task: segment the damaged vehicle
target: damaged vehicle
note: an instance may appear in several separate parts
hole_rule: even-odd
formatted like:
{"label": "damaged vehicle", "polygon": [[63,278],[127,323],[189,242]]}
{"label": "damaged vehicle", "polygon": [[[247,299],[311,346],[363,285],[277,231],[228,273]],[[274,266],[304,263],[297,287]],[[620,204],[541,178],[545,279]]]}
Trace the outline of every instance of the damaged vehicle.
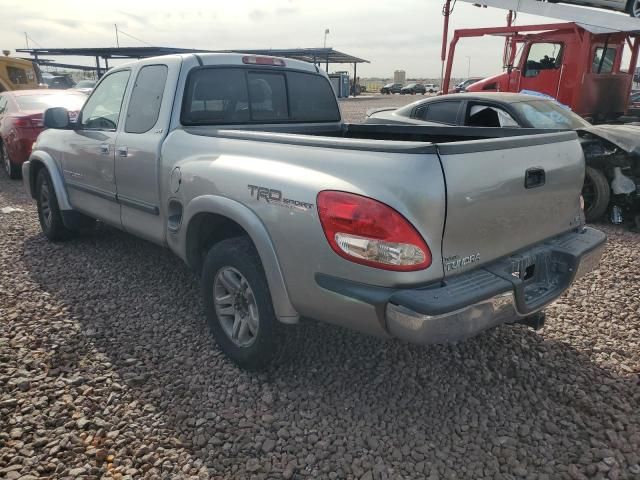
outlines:
{"label": "damaged vehicle", "polygon": [[73,123],[64,107],[45,110],[43,130],[22,168],[25,189],[36,200],[41,229],[50,241],[61,241],[89,229],[99,221],[171,249],[199,276],[206,319],[219,347],[242,368],[265,368],[286,340],[280,329],[303,318],[327,322],[385,338],[396,338],[424,345],[460,341],[500,325],[519,323],[540,329],[544,322],[544,308],[565,292],[575,280],[596,268],[604,249],[606,234],[585,225],[580,197],[585,164],[575,131],[528,135],[509,129],[485,128],[481,137],[467,129],[398,125],[355,125],[343,122],[329,77],[312,63],[285,58],[233,53],[206,53],[161,56],[115,66],[101,78]]}
{"label": "damaged vehicle", "polygon": [[635,219],[636,224],[640,223],[640,124],[613,124],[593,125],[566,107],[553,100],[537,96],[512,93],[487,92],[483,93],[465,93],[428,98],[397,109],[385,108],[368,111],[365,124],[406,124],[440,126],[514,128],[523,129],[523,134],[540,133],[562,130],[573,130],[578,133],[585,157],[586,167],[584,186],[582,192],[585,204],[585,215],[588,222],[599,220],[609,211],[612,223],[622,223],[626,215]]}

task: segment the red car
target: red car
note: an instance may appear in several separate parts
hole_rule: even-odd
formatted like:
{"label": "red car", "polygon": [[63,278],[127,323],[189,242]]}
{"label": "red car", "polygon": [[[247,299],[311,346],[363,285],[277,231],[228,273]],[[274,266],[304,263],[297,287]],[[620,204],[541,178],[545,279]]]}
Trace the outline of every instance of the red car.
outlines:
{"label": "red car", "polygon": [[43,114],[46,109],[53,107],[64,107],[77,115],[88,96],[82,93],[60,90],[21,90],[17,91],[8,91],[0,93],[0,158],[9,177],[13,179],[21,178],[21,165],[28,159],[31,152],[32,146],[39,134],[43,129]]}

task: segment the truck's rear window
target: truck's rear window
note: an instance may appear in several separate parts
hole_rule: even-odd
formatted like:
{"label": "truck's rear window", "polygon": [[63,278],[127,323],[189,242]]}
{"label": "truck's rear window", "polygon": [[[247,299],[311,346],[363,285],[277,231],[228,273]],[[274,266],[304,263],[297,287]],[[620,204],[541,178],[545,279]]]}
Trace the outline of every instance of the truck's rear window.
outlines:
{"label": "truck's rear window", "polygon": [[183,103],[181,122],[186,125],[204,125],[250,123],[326,122],[335,122],[341,120],[334,92],[328,80],[319,75],[287,70],[235,68],[229,67],[204,67],[193,71],[189,76]]}

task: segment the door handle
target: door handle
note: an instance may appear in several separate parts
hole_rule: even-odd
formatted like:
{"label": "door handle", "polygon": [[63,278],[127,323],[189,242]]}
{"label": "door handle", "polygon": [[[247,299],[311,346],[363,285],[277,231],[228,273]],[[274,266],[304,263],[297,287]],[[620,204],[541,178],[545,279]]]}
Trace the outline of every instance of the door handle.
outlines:
{"label": "door handle", "polygon": [[545,170],[541,168],[529,168],[525,174],[525,188],[528,189],[543,186],[546,180]]}
{"label": "door handle", "polygon": [[101,144],[99,148],[102,155],[108,155],[110,150],[110,148],[108,144]]}
{"label": "door handle", "polygon": [[117,148],[118,155],[122,157],[127,157],[128,155],[128,147],[124,146],[122,146]]}

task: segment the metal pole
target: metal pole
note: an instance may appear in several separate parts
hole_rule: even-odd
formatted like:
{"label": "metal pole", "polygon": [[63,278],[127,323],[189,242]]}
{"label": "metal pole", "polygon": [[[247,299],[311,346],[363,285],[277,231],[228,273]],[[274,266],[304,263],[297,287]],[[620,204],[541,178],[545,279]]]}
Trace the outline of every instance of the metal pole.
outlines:
{"label": "metal pole", "polygon": [[117,48],[121,48],[119,46],[119,42],[118,29],[117,24],[114,24],[115,28],[116,38],[117,44]]}
{"label": "metal pole", "polygon": [[357,89],[356,85],[357,75],[357,62],[354,62],[354,70],[353,89],[353,96],[356,97],[357,95]]}
{"label": "metal pole", "polygon": [[446,64],[446,69],[444,73],[444,78],[442,84],[441,89],[444,94],[448,93],[451,77],[452,65],[457,43],[459,38],[458,31],[456,31],[449,47],[449,53]]}
{"label": "metal pole", "polygon": [[[503,54],[503,65],[504,67],[507,63],[509,56],[509,50],[510,44],[509,37],[505,37],[505,42]],[[507,15],[507,27],[511,27],[513,23],[513,11],[510,10]]]}
{"label": "metal pole", "polygon": [[100,79],[101,75],[100,71],[100,67],[99,56],[96,56],[96,69],[97,79]]}
{"label": "metal pole", "polygon": [[443,8],[444,21],[442,42],[441,53],[441,60],[442,64],[441,69],[441,85],[443,85],[442,92],[447,94],[447,90],[444,89],[444,78],[445,62],[447,54],[448,28],[449,30],[449,18],[451,10],[450,7],[451,0],[446,0],[445,4]]}
{"label": "metal pole", "polygon": [[26,46],[27,49],[30,49],[29,45],[27,32],[24,32],[25,36]]}
{"label": "metal pole", "polygon": [[468,66],[467,79],[470,78],[470,70],[471,58],[470,56],[466,56],[466,57],[468,60]]}

